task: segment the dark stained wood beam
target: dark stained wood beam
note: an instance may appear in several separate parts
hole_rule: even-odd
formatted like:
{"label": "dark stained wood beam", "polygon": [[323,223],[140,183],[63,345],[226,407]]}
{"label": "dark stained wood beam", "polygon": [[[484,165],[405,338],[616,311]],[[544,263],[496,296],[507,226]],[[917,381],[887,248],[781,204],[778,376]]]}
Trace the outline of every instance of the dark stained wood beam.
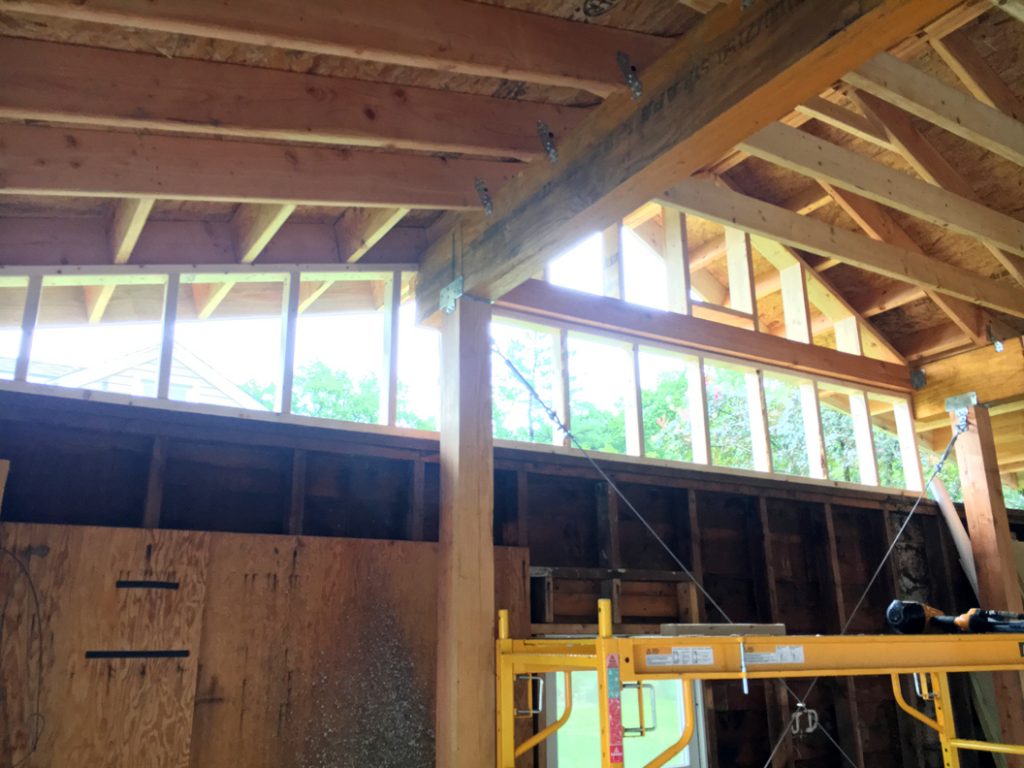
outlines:
{"label": "dark stained wood beam", "polygon": [[956,5],[955,0],[868,0],[852,5],[842,0],[775,0],[756,4],[744,10],[738,2],[706,16],[643,76],[644,94],[634,102],[627,93],[614,93],[560,145],[558,165],[535,164],[494,197],[494,215],[462,217],[455,224],[459,236],[443,236],[426,257],[416,293],[421,314],[430,315],[437,310],[440,290],[451,278],[452,242],[460,243],[460,259],[466,290],[493,299],[538,272],[543,263],[590,232],[602,230],[686,176],[711,163],[767,121],[778,119],[878,52],[887,49]]}
{"label": "dark stained wood beam", "polygon": [[165,199],[342,206],[472,209],[481,206],[473,180],[482,178],[492,190],[499,188],[523,164],[396,154],[364,150],[306,147],[186,137],[5,124],[0,126],[0,194],[60,195],[114,197],[157,197]]}
{"label": "dark stained wood beam", "polygon": [[111,127],[268,140],[442,152],[527,159],[543,154],[535,125],[542,120],[558,138],[579,123],[588,110],[423,88],[287,72],[254,67],[104,50],[81,46],[0,37],[0,71],[6,73],[0,87],[0,117],[15,120],[45,121],[89,127]]}
{"label": "dark stained wood beam", "polygon": [[670,42],[662,38],[460,0],[364,2],[357,0],[310,0],[297,7],[287,0],[270,0],[258,4],[181,0],[161,4],[144,0],[0,0],[0,11],[100,23],[136,29],[167,32],[421,68],[582,89],[605,95],[622,86],[623,79],[615,59],[618,51],[626,52],[637,67],[643,69],[667,48]]}
{"label": "dark stained wood beam", "polygon": [[632,337],[680,347],[697,353],[708,352],[725,354],[757,364],[772,365],[814,375],[836,378],[857,384],[905,391],[909,390],[909,367],[896,363],[886,362],[811,345],[695,317],[633,305],[613,299],[557,287],[542,281],[529,280],[496,301],[498,308],[560,323],[626,334]]}

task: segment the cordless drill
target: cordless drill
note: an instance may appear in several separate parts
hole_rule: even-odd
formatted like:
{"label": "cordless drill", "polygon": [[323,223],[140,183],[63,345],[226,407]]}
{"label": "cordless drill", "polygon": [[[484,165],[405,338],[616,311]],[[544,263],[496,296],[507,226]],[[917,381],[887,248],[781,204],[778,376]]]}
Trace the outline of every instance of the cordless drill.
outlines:
{"label": "cordless drill", "polygon": [[920,602],[895,600],[886,609],[886,621],[893,630],[902,634],[920,634],[925,632],[952,633],[964,632],[971,633],[1024,633],[1024,614],[973,608],[958,616],[946,616],[939,610]]}

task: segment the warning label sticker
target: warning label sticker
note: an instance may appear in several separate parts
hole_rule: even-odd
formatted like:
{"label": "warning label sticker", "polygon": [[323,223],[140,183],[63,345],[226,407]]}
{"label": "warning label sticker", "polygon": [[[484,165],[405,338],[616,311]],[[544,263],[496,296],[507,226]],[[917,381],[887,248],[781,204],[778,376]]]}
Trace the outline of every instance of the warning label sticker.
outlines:
{"label": "warning label sticker", "polygon": [[773,651],[745,651],[745,662],[749,665],[784,664],[805,664],[804,646],[800,645],[783,645],[775,647]]}
{"label": "warning label sticker", "polygon": [[624,754],[621,701],[621,685],[618,654],[608,654],[607,659],[608,712],[609,742],[609,761],[613,766],[617,765],[621,766],[624,761]]}
{"label": "warning label sticker", "polygon": [[709,666],[714,664],[714,652],[712,647],[688,647],[655,648],[649,649],[646,654],[646,662],[649,667],[670,666]]}

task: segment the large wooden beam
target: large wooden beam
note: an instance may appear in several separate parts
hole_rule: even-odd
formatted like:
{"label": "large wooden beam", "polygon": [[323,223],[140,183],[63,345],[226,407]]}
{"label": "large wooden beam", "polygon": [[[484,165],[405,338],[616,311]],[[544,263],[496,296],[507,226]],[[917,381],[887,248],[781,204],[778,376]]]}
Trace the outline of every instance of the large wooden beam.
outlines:
{"label": "large wooden beam", "polygon": [[444,152],[527,159],[543,154],[535,125],[542,120],[559,138],[579,122],[588,110],[423,88],[303,74],[252,67],[0,37],[0,70],[6,74],[0,86],[0,117],[97,127],[112,127],[241,137],[256,140],[271,140]]}
{"label": "large wooden beam", "polygon": [[[664,57],[643,73],[644,94],[634,102],[626,92],[613,94],[560,146],[558,165],[534,164],[494,197],[494,215],[459,218],[462,273],[467,290],[490,298],[499,296],[539,271],[545,261],[592,231],[599,231],[651,199],[672,184],[711,163],[765,122],[780,118],[878,51],[885,50],[954,6],[956,0],[865,0],[854,5],[842,0],[772,0],[743,9],[738,1],[700,20]],[[440,289],[451,280],[452,238],[445,236],[428,253],[416,292],[421,314],[432,314],[437,308]]]}
{"label": "large wooden beam", "polygon": [[338,242],[339,257],[341,261],[354,262],[359,260],[402,220],[409,211],[405,208],[378,208],[376,209],[349,209],[343,213],[335,224],[335,231]]}
{"label": "large wooden beam", "polygon": [[441,506],[440,510],[437,705],[436,749],[438,766],[446,768],[479,768],[496,764],[494,663],[495,613],[493,541],[493,459],[489,330],[490,306],[465,299],[443,320],[441,333],[442,355],[442,407],[440,439]]}
{"label": "large wooden beam", "polygon": [[724,354],[759,365],[775,366],[817,376],[829,377],[861,385],[906,391],[909,387],[909,369],[904,365],[871,359],[686,315],[651,309],[608,298],[557,287],[541,281],[531,279],[499,299],[496,305],[502,309],[577,327],[591,328],[626,335],[635,341],[648,340],[655,343],[672,345],[692,352],[707,352]]}
{"label": "large wooden beam", "polygon": [[668,41],[656,37],[481,4],[447,0],[425,3],[414,0],[390,0],[385,3],[333,0],[304,1],[300,12],[287,0],[269,0],[259,3],[210,3],[206,0],[177,0],[172,3],[155,3],[143,0],[0,0],[0,10],[233,41],[398,65],[584,89],[604,96],[623,83],[615,53],[623,50],[641,70],[668,46]]}
{"label": "large wooden beam", "polygon": [[843,78],[846,83],[886,101],[922,119],[930,121],[948,131],[1020,165],[1024,165],[1024,124],[963,92],[888,54],[881,54]]}
{"label": "large wooden beam", "polygon": [[948,419],[944,405],[946,399],[970,391],[976,392],[980,403],[991,405],[1024,399],[1024,345],[1020,339],[1008,340],[1002,353],[990,346],[926,364],[923,368],[926,383],[923,388],[915,391],[913,397],[916,425],[920,431],[948,426]]}
{"label": "large wooden beam", "polygon": [[[957,195],[981,203],[980,197],[966,180],[943,156],[933,144],[916,129],[906,112],[868,94],[853,91],[851,95],[863,110],[885,128],[892,148],[901,154],[925,180]],[[1018,255],[1005,251],[990,243],[983,243],[996,259],[1018,283],[1024,285],[1024,261]]]}
{"label": "large wooden beam", "polygon": [[521,168],[523,164],[386,153],[367,150],[306,147],[162,135],[150,135],[5,124],[0,127],[0,194],[33,194],[209,200],[313,205],[467,209],[481,207],[473,179],[482,178],[493,191]]}
{"label": "large wooden beam", "polygon": [[1019,254],[1024,254],[1024,223],[967,198],[955,194],[871,160],[851,150],[840,147],[801,131],[774,123],[739,144],[752,155],[790,170],[854,193],[953,231],[988,242]]}
{"label": "large wooden beam", "polygon": [[[1023,610],[1014,552],[1002,488],[989,414],[984,407],[973,407],[967,410],[968,430],[959,436],[955,447],[972,550],[977,569],[979,598],[983,608],[1019,613]],[[999,717],[1004,743],[1024,744],[1024,672],[999,672],[993,675]],[[954,428],[959,416],[954,412],[951,416]],[[1018,767],[1023,763],[1019,761],[1010,764]]]}
{"label": "large wooden beam", "polygon": [[1024,292],[937,260],[871,239],[742,195],[718,188],[708,182],[689,180],[669,190],[661,199],[662,203],[724,225],[733,226],[784,244],[876,273],[1024,318]]}

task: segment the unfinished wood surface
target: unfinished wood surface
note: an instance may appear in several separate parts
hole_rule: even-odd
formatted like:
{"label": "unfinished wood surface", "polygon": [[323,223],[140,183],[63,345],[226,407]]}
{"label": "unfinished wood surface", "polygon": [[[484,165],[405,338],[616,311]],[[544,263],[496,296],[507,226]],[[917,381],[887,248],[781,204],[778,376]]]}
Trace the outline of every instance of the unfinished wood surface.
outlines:
{"label": "unfinished wood surface", "polygon": [[719,189],[707,182],[690,180],[670,189],[661,199],[663,203],[723,224],[727,223],[757,235],[828,258],[832,258],[884,276],[932,289],[951,296],[1024,318],[1024,297],[1019,290],[934,259],[877,241],[730,191]]}
{"label": "unfinished wood surface", "polygon": [[965,197],[960,196],[868,159],[857,153],[780,124],[773,124],[740,143],[743,149],[762,159],[852,192],[944,228],[991,243],[1020,255],[1024,253],[1024,223]]}
{"label": "unfinished wood surface", "polygon": [[354,208],[345,211],[334,225],[334,229],[338,244],[339,257],[342,262],[357,262],[367,253],[408,214],[409,208]]}
{"label": "unfinished wood surface", "polygon": [[436,763],[447,768],[478,768],[496,761],[495,729],[494,649],[495,623],[493,537],[493,457],[489,325],[491,312],[488,304],[465,298],[444,319],[441,332],[442,363],[440,452],[441,488],[437,617],[438,622]]}
{"label": "unfinished wood surface", "polygon": [[[45,723],[31,765],[151,766],[155,768],[184,768],[188,767],[206,577],[209,537],[207,533],[6,524],[0,527],[0,543],[27,567],[40,599],[41,625],[37,621],[29,585],[8,557],[0,567],[0,581],[10,598],[4,605],[4,647],[0,662],[0,678],[11,695],[6,696],[2,758],[18,765],[37,723]],[[86,658],[89,652],[122,654],[127,651],[178,654],[167,658]]]}
{"label": "unfinished wood surface", "polygon": [[[582,119],[587,110],[431,89],[277,71],[263,68],[103,50],[92,47],[0,38],[0,69],[8,75],[0,96],[0,115],[7,119],[44,121],[83,126],[142,129],[256,139],[443,152],[528,159],[542,154],[535,123],[541,119],[559,138]],[[173,82],[173,88],[159,86]]]}
{"label": "unfinished wood surface", "polygon": [[116,197],[159,197],[163,199],[340,206],[365,206],[470,209],[480,206],[473,180],[480,177],[493,191],[520,169],[517,163],[374,152],[368,150],[307,147],[162,135],[149,135],[7,124],[0,127],[0,140],[6,148],[0,159],[0,194],[35,194]]}
{"label": "unfinished wood surface", "polygon": [[1024,124],[952,86],[946,84],[889,54],[881,54],[843,77],[844,82],[884,100],[922,119],[932,122],[946,130],[1020,165],[1024,165]]}
{"label": "unfinished wood surface", "polygon": [[817,347],[690,316],[631,305],[611,299],[557,287],[541,281],[530,280],[498,301],[500,307],[567,324],[604,329],[696,351],[717,352],[767,365],[778,364],[808,373],[853,381],[889,389],[907,389],[909,372],[905,366],[846,354],[822,347]]}
{"label": "unfinished wood surface", "polygon": [[82,4],[66,0],[2,0],[1,10],[210,38],[415,67],[585,89],[604,95],[620,86],[622,79],[614,55],[620,50],[628,53],[637,67],[644,68],[669,46],[667,42],[656,37],[480,4],[467,5],[457,0],[444,0],[426,5],[416,0],[393,0],[383,5],[322,0],[305,4],[300,14],[285,0],[274,0],[253,8],[250,4],[212,6],[204,0],[184,0],[165,6],[138,0],[104,0]]}
{"label": "unfinished wood surface", "polygon": [[232,219],[232,224],[235,230],[237,259],[240,263],[251,263],[256,260],[296,208],[295,204],[243,204],[238,207]]}
{"label": "unfinished wood surface", "polygon": [[[462,268],[467,292],[495,298],[536,273],[545,261],[587,233],[605,227],[658,195],[662,190],[718,158],[767,120],[778,119],[878,51],[886,49],[956,5],[952,0],[872,0],[852,6],[839,0],[825,0],[812,4],[778,0],[743,9],[736,2],[704,18],[653,66],[643,72],[644,95],[635,103],[627,93],[612,93],[560,147],[557,166],[533,165],[494,198],[494,215],[459,218],[456,226],[462,231]],[[420,315],[433,315],[441,287],[450,281],[450,238],[442,237],[426,258],[416,294]]]}
{"label": "unfinished wood surface", "polygon": [[1004,401],[1024,398],[1024,349],[1019,339],[1006,342],[1004,352],[999,353],[991,346],[930,363],[923,367],[927,384],[913,394],[914,414],[918,430],[949,426],[944,403],[947,398],[973,391],[977,393],[979,403],[996,404]]}
{"label": "unfinished wood surface", "polygon": [[976,99],[1019,121],[1024,118],[1024,103],[992,68],[964,32],[957,30],[941,38],[933,38],[930,42],[932,47],[952,70]]}
{"label": "unfinished wood surface", "polygon": [[[978,577],[978,596],[981,604],[987,608],[1018,613],[1022,612],[1022,601],[1011,534],[1002,490],[990,417],[985,407],[970,407],[967,414],[968,430],[959,436],[955,446],[958,470],[960,474],[968,529]],[[992,674],[1003,739],[1008,743],[1024,744],[1024,672],[1004,672]],[[1016,758],[1010,764],[1017,768],[1024,763],[1024,759]],[[951,422],[955,427],[958,417],[951,412]]]}

